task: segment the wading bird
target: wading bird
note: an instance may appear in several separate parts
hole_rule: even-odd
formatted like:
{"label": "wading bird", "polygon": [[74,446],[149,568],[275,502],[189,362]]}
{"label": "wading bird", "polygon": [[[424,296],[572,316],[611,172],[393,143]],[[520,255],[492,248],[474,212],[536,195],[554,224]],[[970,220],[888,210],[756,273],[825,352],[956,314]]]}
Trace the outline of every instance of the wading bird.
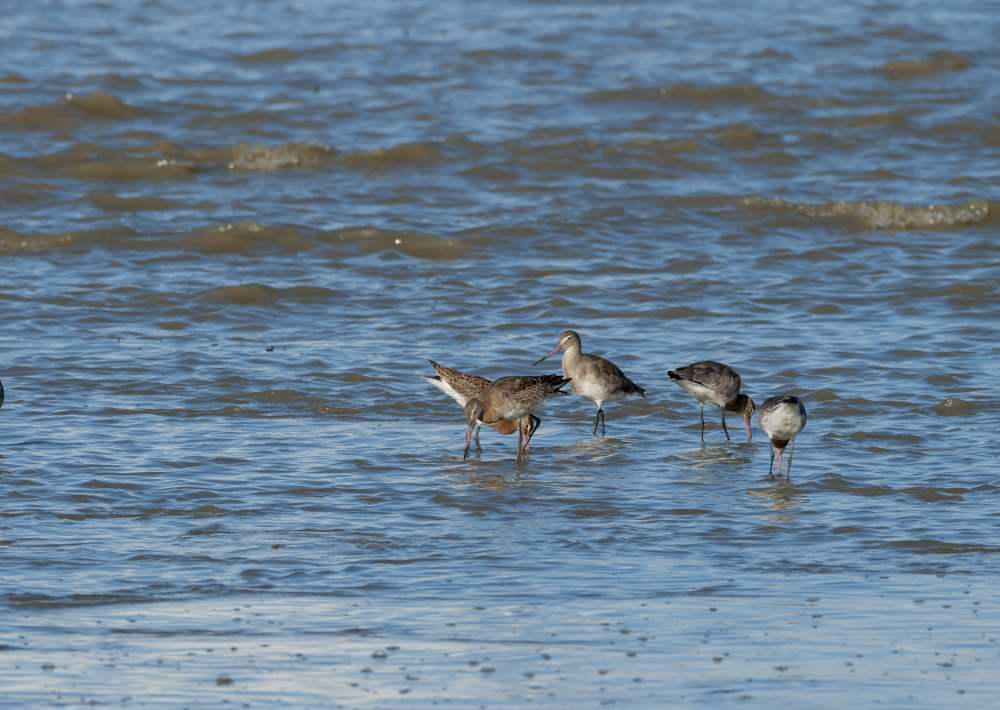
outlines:
{"label": "wading bird", "polygon": [[769,470],[769,476],[773,477],[775,454],[777,454],[777,472],[780,479],[782,455],[786,447],[791,444],[786,477],[790,477],[795,438],[804,427],[807,420],[806,410],[801,400],[793,395],[786,394],[768,398],[761,407],[758,416],[761,427],[768,436],[771,444],[771,464]]}
{"label": "wading bird", "polygon": [[701,439],[703,446],[705,429],[704,408],[705,404],[714,404],[721,409],[721,424],[727,440],[731,440],[724,417],[727,411],[740,415],[743,419],[748,441],[752,440],[751,418],[755,409],[754,401],[746,394],[740,394],[741,380],[740,375],[732,368],[716,361],[705,361],[694,363],[676,370],[668,371],[668,377],[679,385],[698,400],[701,410]]}
{"label": "wading bird", "polygon": [[476,449],[480,451],[479,438],[479,428],[484,424],[492,427],[502,434],[509,434],[516,430],[519,434],[517,461],[522,464],[526,456],[531,439],[542,422],[536,414],[546,399],[556,394],[567,394],[561,389],[569,380],[558,375],[504,377],[492,382],[486,378],[461,372],[430,361],[437,373],[437,377],[425,377],[429,382],[456,400],[463,408],[468,426],[464,456],[468,457],[474,433]]}
{"label": "wading bird", "polygon": [[645,390],[633,382],[613,363],[599,356],[582,353],[580,335],[574,331],[568,330],[561,333],[557,347],[532,364],[537,365],[549,357],[562,350],[562,367],[564,375],[571,380],[571,387],[576,394],[592,401],[598,407],[592,435],[596,435],[598,423],[603,437],[605,431],[605,416],[602,403],[623,399],[626,395],[637,395],[645,397]]}

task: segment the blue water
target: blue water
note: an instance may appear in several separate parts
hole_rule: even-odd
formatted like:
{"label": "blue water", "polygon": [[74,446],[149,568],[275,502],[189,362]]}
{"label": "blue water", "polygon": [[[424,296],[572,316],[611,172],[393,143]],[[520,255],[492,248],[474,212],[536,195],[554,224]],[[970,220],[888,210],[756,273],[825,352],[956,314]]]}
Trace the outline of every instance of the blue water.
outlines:
{"label": "blue water", "polygon": [[[998,693],[999,482],[992,439],[1000,424],[996,363],[999,321],[997,17],[990,3],[766,3],[743,9],[640,1],[612,7],[588,3],[267,3],[54,3],[11,10],[0,21],[0,377],[7,391],[0,417],[0,694],[4,707],[599,707],[990,707]],[[607,405],[607,436],[591,437],[594,405],[576,396],[548,403],[527,464],[515,464],[515,437],[482,432],[483,452],[463,461],[465,426],[460,407],[425,382],[432,360],[489,377],[558,371],[557,359],[530,368],[569,327],[647,390],[647,397]],[[757,404],[780,392],[798,393],[810,413],[787,481],[768,478],[769,443],[756,422],[750,443],[732,415],[727,443],[713,409],[702,447],[697,402],[665,377],[668,370],[705,358],[730,363]]]}

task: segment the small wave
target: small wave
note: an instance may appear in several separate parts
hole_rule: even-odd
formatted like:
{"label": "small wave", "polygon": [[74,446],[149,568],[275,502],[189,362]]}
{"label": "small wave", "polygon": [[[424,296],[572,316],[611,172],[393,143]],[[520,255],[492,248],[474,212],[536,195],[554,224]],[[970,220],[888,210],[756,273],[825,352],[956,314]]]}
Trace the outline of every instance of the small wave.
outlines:
{"label": "small wave", "polygon": [[972,63],[968,57],[959,53],[948,51],[938,51],[920,59],[901,60],[889,62],[881,67],[881,71],[889,79],[908,79],[940,73],[961,71],[970,67]]}
{"label": "small wave", "polygon": [[817,487],[821,490],[826,490],[855,495],[869,497],[881,497],[896,494],[896,490],[889,486],[880,484],[865,484],[857,486],[847,479],[836,475],[828,475],[816,483]]}
{"label": "small wave", "polygon": [[871,441],[894,442],[902,444],[916,444],[921,442],[922,438],[918,436],[910,434],[897,434],[888,432],[868,431],[856,431],[847,435],[849,439],[860,441]]}
{"label": "small wave", "polygon": [[932,539],[915,539],[913,540],[896,540],[883,543],[885,547],[902,550],[919,554],[962,554],[985,553],[995,553],[1000,552],[1000,548],[974,543],[959,543],[949,542]]}
{"label": "small wave", "polygon": [[[89,143],[77,143],[62,151],[28,158],[11,159],[0,156],[0,174],[30,171],[60,177],[107,182],[186,180],[201,172],[225,169],[246,172],[267,172],[280,170],[317,168],[327,164],[337,153],[335,149],[319,144],[286,143],[273,145],[250,143],[241,143],[234,146],[183,148],[166,141],[157,141],[146,144],[132,146],[125,151],[107,148]],[[132,209],[131,206],[109,202],[108,209]],[[4,117],[0,116],[0,128]]]}
{"label": "small wave", "polygon": [[846,219],[858,223],[865,228],[891,230],[944,228],[982,224],[991,221],[997,211],[993,201],[980,199],[957,205],[933,205],[927,206],[909,205],[888,201],[861,202],[805,203],[790,202],[777,198],[747,197],[740,201],[745,208],[755,211],[781,213],[794,213],[813,219]]}
{"label": "small wave", "polygon": [[402,144],[388,148],[368,151],[358,151],[346,153],[341,156],[340,160],[346,167],[358,169],[379,170],[411,167],[417,165],[423,165],[441,160],[443,155],[437,143],[433,142],[415,142]]}
{"label": "small wave", "polygon": [[945,398],[936,404],[931,408],[933,412],[941,416],[973,416],[986,408],[985,404],[959,399],[961,398]]}
{"label": "small wave", "polygon": [[295,253],[309,249],[315,246],[314,240],[291,227],[261,225],[255,222],[230,223],[209,229],[200,230],[175,242],[177,246],[183,250],[209,254],[239,254],[248,255],[266,252],[276,252]]}
{"label": "small wave", "polygon": [[131,106],[113,94],[106,92],[96,92],[88,94],[78,94],[67,93],[60,103],[26,106],[12,113],[0,114],[0,126],[32,130],[61,130],[73,127],[85,121],[130,119],[146,115],[144,110]]}
{"label": "small wave", "polygon": [[509,170],[489,165],[476,165],[459,173],[463,176],[475,179],[480,179],[503,183],[509,183],[517,180],[517,174]]}
{"label": "small wave", "polygon": [[402,231],[383,230],[372,227],[349,227],[327,233],[320,238],[324,241],[333,244],[355,245],[367,252],[374,252],[388,250],[397,251],[413,257],[432,259],[458,259],[465,255],[466,247],[463,242],[431,235]]}
{"label": "small wave", "polygon": [[318,400],[317,398],[294,389],[273,389],[256,392],[246,394],[247,399],[262,401],[284,403],[302,401],[312,402]]}
{"label": "small wave", "polygon": [[963,500],[962,493],[968,493],[968,489],[962,488],[943,489],[929,486],[912,486],[907,488],[902,489],[901,492],[905,493],[925,502],[958,502]]}
{"label": "small wave", "polygon": [[11,606],[25,608],[67,608],[116,604],[133,604],[152,601],[156,598],[147,595],[127,592],[112,593],[71,594],[64,596],[54,596],[43,594],[8,594],[7,599]]}
{"label": "small wave", "polygon": [[157,211],[186,208],[191,206],[173,200],[152,196],[124,197],[108,192],[95,192],[90,194],[90,200],[97,207],[105,211],[122,212]]}
{"label": "small wave", "polygon": [[46,252],[70,245],[74,242],[74,236],[70,233],[53,235],[47,234],[23,234],[15,231],[0,227],[0,253],[9,254]]}
{"label": "small wave", "polygon": [[126,90],[141,90],[144,86],[143,82],[139,79],[116,72],[110,72],[99,75],[94,78],[99,80],[103,85]]}
{"label": "small wave", "polygon": [[[26,234],[0,226],[0,254],[26,254],[75,249],[102,248],[114,250],[131,249],[176,250],[207,255],[232,254],[249,256],[265,253],[295,253],[324,246],[343,249],[364,254],[389,251],[424,259],[458,259],[465,255],[468,246],[463,241],[407,231],[384,230],[373,227],[350,227],[332,231],[316,233],[287,226],[262,225],[255,222],[239,222],[201,229],[182,237],[162,240],[137,240],[134,232],[126,227],[120,227],[51,234]],[[282,299],[296,299],[302,301],[331,299],[336,293],[325,289],[292,288],[280,290]],[[109,199],[115,204],[113,195],[103,195],[94,199],[103,204]],[[138,206],[154,207],[142,200]]]}
{"label": "small wave", "polygon": [[659,164],[675,164],[681,160],[678,156],[682,154],[698,152],[703,148],[697,141],[690,139],[659,139],[643,138],[627,140],[621,143],[618,149],[627,157],[639,159],[648,162]]}
{"label": "small wave", "polygon": [[910,122],[910,113],[902,110],[894,111],[880,111],[847,116],[828,120],[833,123],[843,123],[849,126],[860,128],[869,128],[867,127],[894,129],[905,128]]}
{"label": "small wave", "polygon": [[100,157],[94,160],[87,160],[66,165],[59,169],[60,175],[77,180],[108,182],[164,181],[191,179],[196,171],[194,166],[169,159],[143,156],[139,157]]}
{"label": "small wave", "polygon": [[296,60],[299,56],[295,51],[278,47],[244,54],[236,55],[238,61],[249,63],[287,63]]}
{"label": "small wave", "polygon": [[106,92],[93,92],[95,93],[77,95],[70,93],[65,94],[65,101],[73,108],[91,116],[107,119],[120,119],[133,118],[144,115],[146,112],[128,104],[113,94]]}
{"label": "small wave", "polygon": [[[189,179],[200,169],[198,165],[179,156],[172,144],[164,140],[141,146],[133,146],[127,149],[109,148],[86,142],[75,143],[64,149],[56,152],[14,159],[7,168],[9,172],[47,175],[55,177],[105,182],[110,181],[156,181]],[[0,161],[0,169],[5,166]]]}
{"label": "small wave", "polygon": [[696,257],[689,259],[679,258],[670,260],[663,265],[662,270],[668,273],[689,274],[701,271],[712,263],[712,260],[702,257]]}
{"label": "small wave", "polygon": [[214,402],[239,405],[250,403],[261,403],[281,405],[307,412],[322,414],[325,406],[321,398],[291,389],[277,389],[237,394],[229,394],[212,398]]}
{"label": "small wave", "polygon": [[251,283],[246,284],[213,288],[199,294],[198,299],[209,303],[239,305],[269,305],[279,301],[304,302],[318,302],[330,300],[337,296],[337,292],[321,287],[303,287],[277,288],[261,284]]}
{"label": "small wave", "polygon": [[28,254],[97,246],[108,248],[119,246],[127,242],[135,234],[127,228],[102,229],[88,230],[58,234],[23,234],[0,226],[0,254]]}
{"label": "small wave", "polygon": [[584,100],[595,103],[619,103],[624,102],[669,103],[688,102],[704,104],[731,103],[744,103],[752,105],[769,102],[777,97],[755,84],[707,85],[697,85],[683,82],[660,87],[631,87],[620,89],[608,89],[592,91],[584,95]]}
{"label": "small wave", "polygon": [[709,312],[701,309],[684,306],[675,306],[673,307],[664,307],[647,311],[641,313],[642,317],[658,320],[669,320],[699,318],[708,318],[713,315]]}
{"label": "small wave", "polygon": [[321,166],[336,153],[331,148],[321,145],[289,143],[278,145],[250,144],[239,144],[232,149],[232,159],[228,164],[229,169],[240,171],[270,171],[294,168],[313,168]]}
{"label": "small wave", "polygon": [[152,507],[143,509],[140,513],[141,518],[147,519],[157,517],[192,517],[196,518],[207,517],[214,517],[226,515],[229,512],[218,506],[207,504],[188,509],[180,508]]}
{"label": "small wave", "polygon": [[138,491],[143,489],[141,485],[122,482],[110,481],[106,481],[99,479],[91,479],[80,485],[85,488],[101,490],[106,489],[132,491]]}
{"label": "small wave", "polygon": [[464,57],[477,62],[507,64],[519,61],[540,62],[560,62],[566,59],[565,54],[557,50],[551,49],[539,49],[523,47],[499,47],[501,48],[470,50],[463,53]]}
{"label": "small wave", "polygon": [[719,142],[730,147],[743,148],[754,147],[772,138],[768,134],[747,123],[733,123],[714,130],[714,135]]}
{"label": "small wave", "polygon": [[901,489],[895,489],[889,486],[881,484],[869,484],[855,485],[847,479],[836,475],[828,475],[817,483],[818,489],[868,497],[881,497],[895,495],[908,495],[924,502],[959,502],[963,500],[963,495],[973,492],[966,488],[956,487],[945,488],[929,486],[912,486]]}

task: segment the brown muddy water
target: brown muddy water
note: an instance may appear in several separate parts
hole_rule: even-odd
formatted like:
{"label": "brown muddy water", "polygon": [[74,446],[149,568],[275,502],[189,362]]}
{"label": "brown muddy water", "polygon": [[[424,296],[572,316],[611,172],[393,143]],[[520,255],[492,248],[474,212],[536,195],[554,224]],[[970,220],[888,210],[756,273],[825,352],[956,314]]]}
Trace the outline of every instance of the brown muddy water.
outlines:
{"label": "brown muddy water", "polygon": [[[0,373],[7,394],[0,416],[0,695],[3,707],[511,707],[992,707],[1000,696],[1000,477],[997,466],[1000,182],[1000,14],[991,2],[708,3],[460,2],[59,2],[9,6],[0,17]],[[574,396],[548,404],[527,465],[514,464],[515,439],[484,431],[482,453],[464,462],[461,410],[423,380],[430,359],[488,376],[558,370],[556,361],[530,369],[567,327],[581,332],[585,350],[613,358],[649,396],[607,405],[607,437],[591,437],[592,404]],[[705,448],[699,445],[697,403],[666,378],[666,371],[705,358],[732,364],[757,402],[786,391],[801,395],[809,412],[789,482],[768,480],[768,443],[759,428],[747,444],[734,417],[728,444],[710,412]]]}

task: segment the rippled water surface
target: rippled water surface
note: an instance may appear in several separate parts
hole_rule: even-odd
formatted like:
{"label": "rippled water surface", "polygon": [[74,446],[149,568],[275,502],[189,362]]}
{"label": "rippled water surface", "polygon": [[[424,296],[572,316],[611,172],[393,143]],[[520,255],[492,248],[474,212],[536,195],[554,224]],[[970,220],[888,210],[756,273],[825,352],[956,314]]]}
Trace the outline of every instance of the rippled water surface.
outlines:
{"label": "rippled water surface", "polygon": [[[454,2],[91,3],[63,0],[8,10],[0,21],[0,372],[7,394],[0,416],[0,690],[4,707],[579,707],[990,707],[1000,692],[1000,505],[998,499],[1000,264],[999,16],[991,2],[724,3]],[[427,358],[487,376],[558,371],[558,360],[530,368],[567,327],[581,332],[584,350],[611,357],[648,395],[607,406],[607,437],[591,437],[593,404],[573,396],[549,403],[526,466],[515,465],[515,437],[483,431],[483,452],[464,461],[462,411],[425,381]],[[800,395],[809,411],[790,481],[769,480],[766,436],[724,438],[713,410],[702,448],[696,402],[666,378],[666,370],[705,358],[732,364],[757,402],[786,391]]]}

